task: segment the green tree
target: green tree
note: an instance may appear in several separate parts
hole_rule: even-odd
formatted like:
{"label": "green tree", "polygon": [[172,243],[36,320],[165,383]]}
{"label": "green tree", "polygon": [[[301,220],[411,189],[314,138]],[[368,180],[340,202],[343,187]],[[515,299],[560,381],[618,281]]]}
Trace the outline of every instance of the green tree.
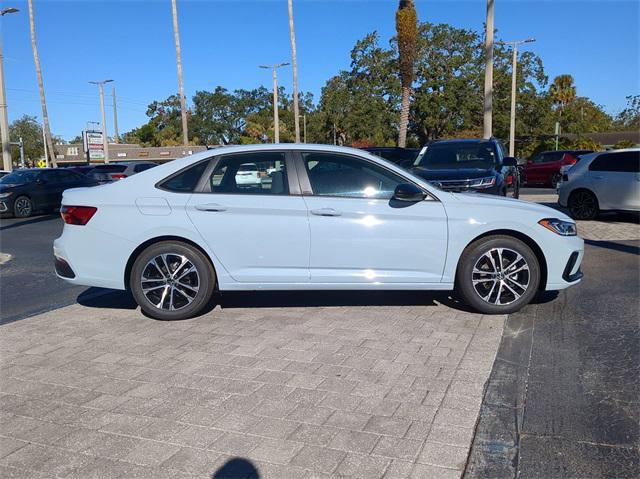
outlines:
{"label": "green tree", "polygon": [[640,130],[640,95],[626,96],[627,103],[626,107],[616,116],[614,127],[620,130],[631,130],[636,131]]}
{"label": "green tree", "polygon": [[399,75],[401,83],[401,100],[398,145],[400,147],[405,147],[407,134],[411,96],[414,77],[414,69],[415,65],[418,36],[417,15],[413,0],[400,0],[398,9],[396,13],[396,24],[397,42],[399,58],[398,59]]}
{"label": "green tree", "polygon": [[557,108],[559,121],[562,121],[562,115],[565,108],[576,98],[576,88],[574,84],[574,80],[572,76],[568,74],[563,74],[554,78],[549,90],[554,106]]}
{"label": "green tree", "polygon": [[[19,139],[22,138],[24,148],[25,160],[33,165],[35,161],[44,156],[44,147],[42,131],[42,126],[35,117],[24,115],[24,116],[12,122],[9,127],[9,136],[11,142],[19,142]],[[11,151],[12,161],[15,166],[19,165],[20,157],[20,153],[19,148],[14,146]]]}

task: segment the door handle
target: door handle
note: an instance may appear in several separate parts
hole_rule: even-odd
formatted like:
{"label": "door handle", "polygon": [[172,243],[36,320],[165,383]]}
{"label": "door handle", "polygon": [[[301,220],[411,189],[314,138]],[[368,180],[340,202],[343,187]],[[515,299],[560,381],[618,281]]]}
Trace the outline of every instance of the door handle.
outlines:
{"label": "door handle", "polygon": [[322,208],[318,209],[314,209],[310,211],[313,215],[322,216],[339,216],[343,213],[333,208]]}
{"label": "door handle", "polygon": [[219,204],[213,203],[210,203],[206,204],[201,204],[195,205],[195,209],[196,209],[200,211],[217,212],[221,212],[226,211],[226,207]]}

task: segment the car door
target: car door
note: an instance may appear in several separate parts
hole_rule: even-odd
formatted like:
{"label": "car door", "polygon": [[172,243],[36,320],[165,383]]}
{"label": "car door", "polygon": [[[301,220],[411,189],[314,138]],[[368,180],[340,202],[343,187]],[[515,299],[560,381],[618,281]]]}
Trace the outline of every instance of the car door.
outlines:
{"label": "car door", "polygon": [[590,163],[588,174],[593,190],[596,194],[601,209],[627,209],[636,210],[640,209],[640,151],[622,151],[601,154]]}
{"label": "car door", "polygon": [[553,174],[559,171],[559,165],[563,156],[563,152],[547,152],[539,154],[534,157],[531,163],[528,163],[525,169],[527,182],[532,183],[547,183],[551,181]]}
{"label": "car door", "polygon": [[[292,174],[292,160],[283,152],[278,150],[230,154],[215,158],[207,173],[207,181],[203,192],[193,194],[187,205],[188,215],[216,257],[235,281],[246,283],[309,283],[309,244],[310,240],[306,206],[301,196],[296,174]],[[257,168],[257,181],[244,183],[237,172],[246,169],[246,165]]]}
{"label": "car door", "polygon": [[304,198],[309,211],[309,223],[311,234],[310,259],[311,283],[373,284],[436,283],[441,281],[447,250],[447,219],[442,204],[434,198],[414,203],[406,203],[391,199],[396,186],[410,181],[381,165],[362,157],[336,153],[308,151],[298,154],[298,166]]}
{"label": "car door", "polygon": [[49,170],[45,170],[41,172],[36,183],[34,198],[37,208],[49,209],[56,207],[56,201],[59,206],[59,198],[61,197],[62,191],[61,179],[58,174],[57,170],[53,169]]}

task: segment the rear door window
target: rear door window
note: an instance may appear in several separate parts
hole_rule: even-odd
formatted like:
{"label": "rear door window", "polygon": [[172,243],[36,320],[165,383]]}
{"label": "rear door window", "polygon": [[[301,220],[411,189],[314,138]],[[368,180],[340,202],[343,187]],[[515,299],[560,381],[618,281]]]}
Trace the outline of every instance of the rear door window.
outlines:
{"label": "rear door window", "polygon": [[288,175],[286,167],[285,154],[281,152],[255,152],[238,154],[226,155],[220,158],[211,174],[209,181],[209,188],[212,193],[233,194],[289,195]]}
{"label": "rear door window", "polygon": [[209,162],[208,159],[207,161],[203,161],[179,173],[160,184],[160,188],[174,192],[183,193],[193,192],[197,186]]}
{"label": "rear door window", "polygon": [[628,152],[605,153],[598,156],[589,166],[589,171],[616,172],[627,172],[636,173],[640,172],[640,151],[632,151]]}

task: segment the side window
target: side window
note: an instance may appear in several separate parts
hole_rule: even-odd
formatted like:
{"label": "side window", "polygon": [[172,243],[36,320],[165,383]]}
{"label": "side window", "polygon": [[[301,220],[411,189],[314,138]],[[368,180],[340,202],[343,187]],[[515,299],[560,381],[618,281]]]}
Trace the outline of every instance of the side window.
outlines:
{"label": "side window", "polygon": [[357,198],[391,199],[397,185],[406,182],[404,178],[380,166],[368,161],[344,155],[324,153],[304,153],[303,158],[314,196],[329,196]]}
{"label": "side window", "polygon": [[589,166],[589,171],[625,172],[630,172],[635,173],[640,172],[640,151],[629,151],[631,152],[608,153],[599,155]]}
{"label": "side window", "polygon": [[156,166],[158,165],[148,163],[146,164],[136,164],[134,167],[134,172],[137,173],[147,170]]}
{"label": "side window", "polygon": [[224,156],[220,158],[209,179],[211,193],[234,194],[289,195],[288,179],[285,160],[285,154],[281,152],[257,152]]}
{"label": "side window", "polygon": [[44,171],[40,174],[39,178],[47,182],[48,183],[59,183],[60,179],[56,171],[52,170],[48,170],[50,171]]}
{"label": "side window", "polygon": [[57,170],[58,181],[65,182],[72,182],[77,181],[81,179],[80,176],[73,172],[69,171],[67,171],[59,170],[58,172]]}
{"label": "side window", "polygon": [[171,191],[176,192],[188,193],[193,191],[196,187],[206,168],[209,163],[209,160],[205,160],[179,173],[160,184],[160,188]]}

